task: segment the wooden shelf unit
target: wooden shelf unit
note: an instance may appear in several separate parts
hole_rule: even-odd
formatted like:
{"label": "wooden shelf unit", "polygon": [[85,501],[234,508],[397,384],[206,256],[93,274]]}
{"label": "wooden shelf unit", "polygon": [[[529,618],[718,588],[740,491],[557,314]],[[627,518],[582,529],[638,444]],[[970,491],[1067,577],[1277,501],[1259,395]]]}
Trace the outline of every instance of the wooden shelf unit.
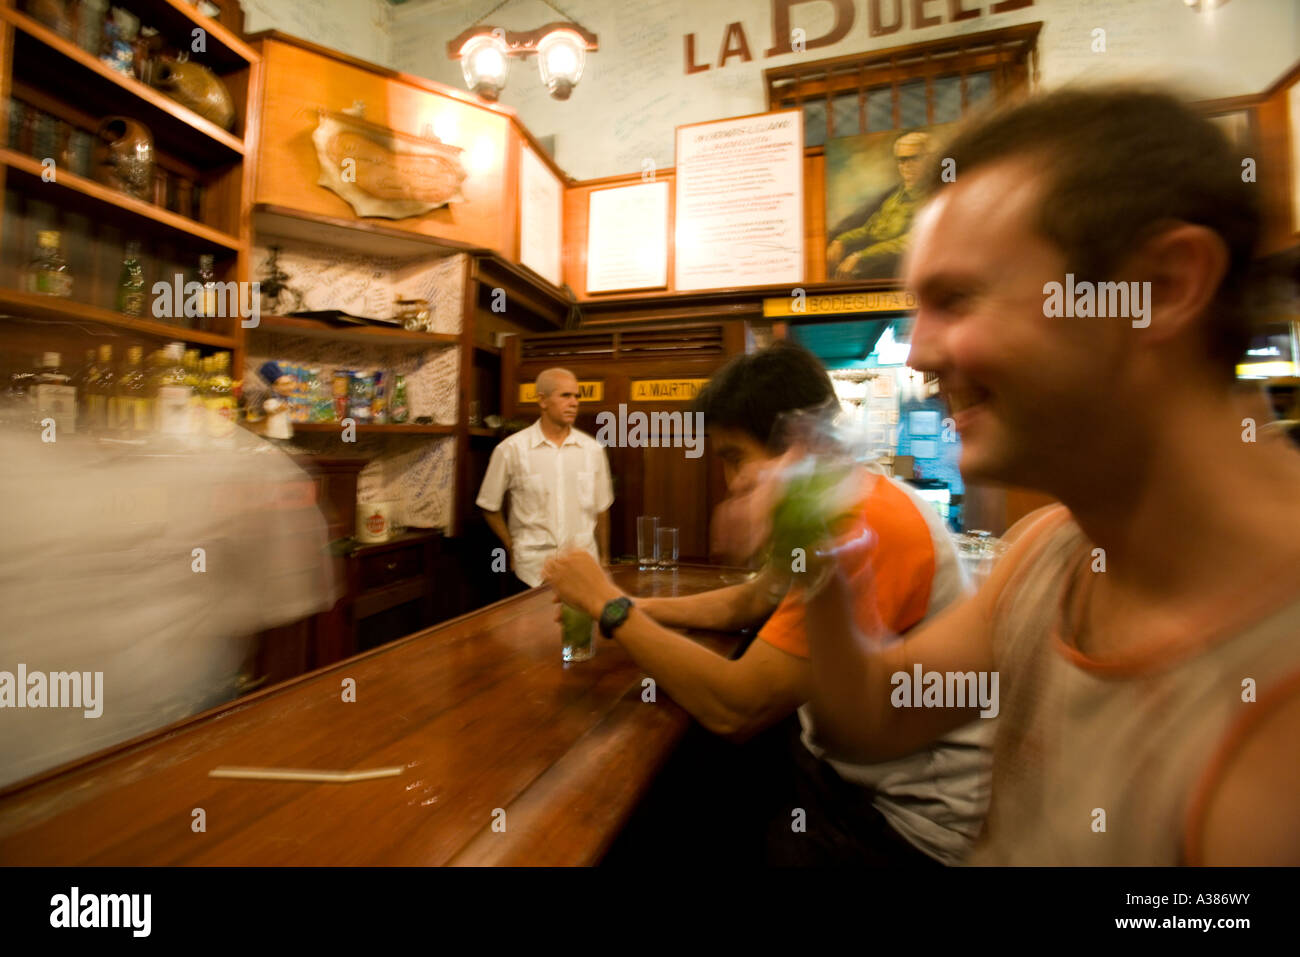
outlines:
{"label": "wooden shelf unit", "polygon": [[[149,306],[142,318],[126,317],[113,309],[124,242],[140,239],[147,291],[178,274],[187,282],[195,278],[199,254],[212,253],[219,282],[249,282],[251,162],[258,140],[258,118],[249,98],[260,79],[261,56],[225,26],[201,14],[184,0],[130,0],[129,10],[159,32],[164,51],[190,50],[195,29],[202,29],[205,48],[190,57],[214,71],[229,90],[236,112],[229,132],[133,76],[123,75],[20,9],[20,0],[0,0],[0,157],[0,315],[0,344],[15,362],[42,336],[74,366],[82,348],[105,340],[104,333],[136,335],[148,344],[177,340],[201,347],[231,351],[234,368],[242,368],[245,337],[238,315],[218,318],[209,332],[155,319]],[[68,167],[73,157],[56,156],[55,179],[47,182],[42,157],[27,154],[39,147],[31,126],[23,124],[21,142],[10,143],[10,100],[92,136],[105,116],[121,116],[143,123],[153,137],[155,168],[204,189],[192,204],[179,194],[174,205],[199,219],[120,192]],[[61,299],[29,293],[22,288],[23,272],[39,229],[59,229],[73,274],[73,298]]]}
{"label": "wooden shelf unit", "polygon": [[380,326],[365,326],[337,325],[319,320],[294,316],[262,315],[258,326],[252,328],[249,332],[274,332],[306,337],[343,341],[363,342],[383,346],[407,346],[426,348],[438,345],[453,346],[460,344],[459,334],[414,332],[398,328],[387,328]]}

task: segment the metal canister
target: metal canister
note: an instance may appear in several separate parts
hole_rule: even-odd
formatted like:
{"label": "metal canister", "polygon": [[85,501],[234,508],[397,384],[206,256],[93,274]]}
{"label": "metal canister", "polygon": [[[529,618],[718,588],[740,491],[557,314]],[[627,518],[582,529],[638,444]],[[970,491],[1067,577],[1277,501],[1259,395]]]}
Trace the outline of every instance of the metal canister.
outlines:
{"label": "metal canister", "polygon": [[332,394],[336,421],[341,421],[349,416],[349,400],[351,380],[354,374],[352,370],[340,369],[333,372],[332,387]]}

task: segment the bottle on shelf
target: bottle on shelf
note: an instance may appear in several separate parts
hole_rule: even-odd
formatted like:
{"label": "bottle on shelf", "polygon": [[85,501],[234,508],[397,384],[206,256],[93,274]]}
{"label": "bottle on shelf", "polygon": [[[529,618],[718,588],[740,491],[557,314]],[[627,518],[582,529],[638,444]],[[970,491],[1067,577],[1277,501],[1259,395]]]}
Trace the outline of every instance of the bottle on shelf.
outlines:
{"label": "bottle on shelf", "polygon": [[236,407],[233,385],[230,375],[230,353],[222,351],[215,354],[211,359],[213,369],[205,399],[205,403],[208,410],[208,423],[209,435],[217,439],[225,439],[232,436],[236,427]]}
{"label": "bottle on shelf", "polygon": [[189,433],[196,435],[202,434],[206,429],[206,409],[204,395],[205,378],[202,369],[199,349],[187,349],[184,353],[183,361],[186,372],[186,383],[190,390],[189,410]]}
{"label": "bottle on shelf", "polygon": [[144,274],[139,258],[141,245],[135,241],[129,241],[126,245],[117,291],[117,310],[124,315],[137,318],[144,316],[146,300]]}
{"label": "bottle on shelf", "polygon": [[76,389],[69,384],[71,377],[61,369],[61,354],[56,352],[47,352],[43,354],[41,365],[33,380],[33,395],[38,419],[51,418],[55,420],[58,432],[71,434],[76,432]]}
{"label": "bottle on shelf", "polygon": [[117,378],[112,362],[112,346],[106,344],[99,347],[95,375],[86,384],[86,397],[84,405],[87,412],[87,427],[90,432],[106,432],[115,427],[117,404],[116,388]]}
{"label": "bottle on shelf", "polygon": [[72,276],[61,249],[61,236],[58,230],[39,230],[36,249],[27,269],[26,280],[26,290],[33,293],[61,297],[70,297],[72,288]]}
{"label": "bottle on shelf", "polygon": [[128,348],[126,364],[118,384],[117,395],[117,418],[112,427],[117,431],[135,436],[142,436],[148,432],[151,424],[149,400],[149,383],[143,360],[143,346],[132,346]]}
{"label": "bottle on shelf", "polygon": [[160,363],[153,394],[156,431],[163,435],[180,436],[189,434],[192,390],[187,381],[187,372],[184,366],[184,345],[180,342],[172,342],[166,346]]}
{"label": "bottle on shelf", "polygon": [[390,404],[390,421],[395,424],[406,424],[409,418],[409,407],[405,377],[399,374],[394,377],[392,398]]}
{"label": "bottle on shelf", "polygon": [[194,327],[201,331],[212,331],[218,307],[218,294],[215,276],[215,256],[211,254],[204,254],[199,257],[198,280],[202,285],[199,308],[195,317]]}
{"label": "bottle on shelf", "polygon": [[89,426],[89,414],[88,405],[89,391],[88,386],[98,372],[95,348],[85,350],[85,362],[71,378],[70,383],[76,390],[78,409],[78,425],[84,432]]}

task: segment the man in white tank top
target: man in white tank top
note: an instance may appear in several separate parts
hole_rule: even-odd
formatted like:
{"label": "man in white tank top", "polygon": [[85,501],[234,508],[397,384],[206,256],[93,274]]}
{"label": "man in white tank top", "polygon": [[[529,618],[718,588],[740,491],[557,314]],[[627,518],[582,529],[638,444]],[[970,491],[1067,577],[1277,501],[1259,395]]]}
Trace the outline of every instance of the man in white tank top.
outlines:
{"label": "man in white tank top", "polygon": [[1270,417],[1264,402],[1234,389],[1234,366],[1246,348],[1246,273],[1261,226],[1254,185],[1242,183],[1240,158],[1213,125],[1169,95],[1127,88],[1056,90],[975,122],[935,155],[955,164],[955,182],[930,181],[937,192],[916,219],[904,280],[919,302],[908,365],[938,374],[962,441],[961,469],[967,480],[1023,485],[1052,494],[1062,503],[1026,517],[1007,536],[1014,543],[979,593],[892,645],[855,632],[845,606],[852,591],[870,583],[835,573],[808,607],[815,737],[829,755],[877,762],[911,751],[971,719],[975,711],[937,695],[932,706],[894,696],[896,675],[997,675],[1001,701],[989,815],[970,862],[1030,864],[1300,864],[1300,539],[1300,453],[1264,426]]}

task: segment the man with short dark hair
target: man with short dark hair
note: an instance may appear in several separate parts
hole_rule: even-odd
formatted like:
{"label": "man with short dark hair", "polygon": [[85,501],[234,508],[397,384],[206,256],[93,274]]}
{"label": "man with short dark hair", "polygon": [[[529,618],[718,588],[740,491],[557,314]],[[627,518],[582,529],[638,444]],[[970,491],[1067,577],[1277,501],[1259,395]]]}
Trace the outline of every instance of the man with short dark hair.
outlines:
{"label": "man with short dark hair", "polygon": [[[999,673],[1003,699],[988,823],[970,861],[991,864],[1300,864],[1300,583],[1300,455],[1280,436],[1255,430],[1269,415],[1262,402],[1233,394],[1233,368],[1244,346],[1246,277],[1259,227],[1254,185],[1241,180],[1241,160],[1209,121],[1165,93],[1117,88],[1057,91],[981,118],[946,147],[958,174],[918,214],[904,277],[918,304],[908,365],[937,373],[962,439],[961,469],[966,479],[1039,488],[1063,502],[1026,517],[1009,535],[1014,543],[979,592],[898,644],[883,644],[849,610],[852,595],[871,584],[871,564],[839,565],[808,604],[814,738],[835,753],[870,762],[908,753],[971,719],[971,708],[891,708],[891,677],[899,673]],[[1052,315],[1045,304],[1051,288],[1120,281],[1145,298],[1141,316]]]}
{"label": "man with short dark hair", "polygon": [[[783,757],[798,768],[790,792],[777,793],[778,784],[759,783],[756,788],[772,792],[740,794],[727,812],[733,819],[770,805],[767,864],[867,863],[911,866],[961,862],[979,829],[987,796],[988,747],[993,722],[977,719],[924,749],[885,763],[866,765],[831,760],[805,739]],[[710,731],[741,742],[798,712],[804,718],[809,676],[808,641],[800,595],[781,590],[788,576],[775,566],[784,556],[745,583],[686,597],[634,599],[628,617],[611,633],[660,687]],[[780,343],[754,354],[737,356],[715,375],[697,398],[713,451],[722,459],[729,489],[739,496],[751,485],[751,477],[789,451],[780,423],[786,414],[808,410],[824,415],[837,406],[831,382],[818,360],[802,347]],[[879,619],[900,634],[959,598],[965,589],[955,550],[938,514],[901,482],[860,468],[851,477],[852,507],[847,527],[874,530],[881,569],[873,593],[861,595],[853,611],[866,622]],[[564,602],[596,616],[627,598],[585,553],[571,552],[550,560],[542,573]],[[733,630],[761,624],[756,638],[737,660],[722,659],[669,627]],[[791,831],[791,812],[796,806],[807,812],[806,831]],[[701,800],[721,801],[706,788],[696,792]]]}

